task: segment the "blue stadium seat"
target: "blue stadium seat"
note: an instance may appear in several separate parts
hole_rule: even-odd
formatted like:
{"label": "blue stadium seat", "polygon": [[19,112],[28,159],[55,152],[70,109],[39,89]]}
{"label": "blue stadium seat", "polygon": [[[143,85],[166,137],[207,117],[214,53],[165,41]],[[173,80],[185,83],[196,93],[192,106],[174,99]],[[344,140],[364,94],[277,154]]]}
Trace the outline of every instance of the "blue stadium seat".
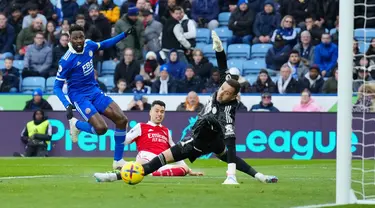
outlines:
{"label": "blue stadium seat", "polygon": [[217,67],[218,65],[216,58],[208,58],[208,60],[211,64],[212,63],[213,66]]}
{"label": "blue stadium seat", "polygon": [[246,60],[240,59],[231,59],[227,61],[228,68],[230,68],[234,67],[238,68],[241,74],[243,73],[243,62]]}
{"label": "blue stadium seat", "polygon": [[108,90],[112,90],[110,89],[114,88],[114,76],[105,76],[101,77],[98,77],[98,80],[104,83],[108,89]]}
{"label": "blue stadium seat", "polygon": [[366,52],[368,49],[370,45],[370,43],[366,42],[358,42],[359,52],[362,54],[366,53]]}
{"label": "blue stadium seat", "polygon": [[220,38],[223,41],[221,42],[226,42],[228,38],[232,37],[233,36],[233,32],[231,30],[230,31],[228,27],[221,27],[214,29],[214,30]]}
{"label": "blue stadium seat", "polygon": [[251,48],[251,58],[265,58],[266,54],[270,47],[271,48],[272,48],[272,44],[254,44]]}
{"label": "blue stadium seat", "polygon": [[199,28],[197,29],[196,40],[197,42],[210,43],[210,38],[211,34],[209,29],[205,28]]}
{"label": "blue stadium seat", "polygon": [[256,74],[249,74],[251,75],[247,75],[245,78],[250,84],[251,85],[255,82],[256,82],[258,75]]}
{"label": "blue stadium seat", "polygon": [[231,14],[230,12],[223,12],[221,13],[220,13],[218,17],[219,25],[222,26],[226,26],[228,25]]}
{"label": "blue stadium seat", "polygon": [[119,7],[121,8],[122,4],[123,4],[123,0],[114,0],[113,3]]}
{"label": "blue stadium seat", "polygon": [[253,60],[248,60],[244,62],[243,63],[243,76],[246,76],[250,74],[258,74],[261,69],[265,69],[266,67],[265,59],[251,59]]}
{"label": "blue stadium seat", "polygon": [[46,81],[44,77],[27,77],[22,80],[22,92],[31,92],[37,88],[41,88],[43,92],[45,89],[45,85]]}
{"label": "blue stadium seat", "polygon": [[202,42],[197,42],[195,48],[198,49],[202,50],[203,52],[203,48],[208,44],[206,44]]}
{"label": "blue stadium seat", "polygon": [[0,60],[0,69],[4,69],[5,67],[5,61],[4,60]]}
{"label": "blue stadium seat", "polygon": [[114,61],[108,60],[109,61],[104,61],[101,66],[101,76],[108,75],[114,75],[116,66],[118,64]]}
{"label": "blue stadium seat", "polygon": [[336,28],[332,28],[329,32],[331,36],[336,33],[337,29]]}
{"label": "blue stadium seat", "polygon": [[53,93],[53,89],[56,78],[55,76],[53,77],[51,77],[47,78],[46,83],[46,93],[50,93],[51,94]]}
{"label": "blue stadium seat", "polygon": [[354,32],[354,37],[359,41],[361,41],[370,42],[372,38],[375,38],[375,29],[371,28],[365,28],[367,29],[361,28],[357,29],[355,29]]}
{"label": "blue stadium seat", "polygon": [[301,28],[296,27],[295,29],[298,34],[301,32]]}
{"label": "blue stadium seat", "polygon": [[250,45],[246,44],[232,44],[228,46],[228,59],[234,58],[238,58],[249,59],[250,57],[250,49],[251,51]]}
{"label": "blue stadium seat", "polygon": [[[206,58],[216,58],[215,51],[213,49],[213,45],[211,44],[205,44],[204,48],[202,50],[203,53]],[[223,43],[223,47],[225,52],[227,52],[227,43]]]}
{"label": "blue stadium seat", "polygon": [[276,84],[277,81],[279,77],[277,76],[271,76],[272,81]]}
{"label": "blue stadium seat", "polygon": [[23,70],[24,66],[24,61],[22,60],[14,60],[13,65],[14,67],[20,70]]}
{"label": "blue stadium seat", "polygon": [[79,6],[82,6],[85,2],[85,0],[78,0],[76,1]]}

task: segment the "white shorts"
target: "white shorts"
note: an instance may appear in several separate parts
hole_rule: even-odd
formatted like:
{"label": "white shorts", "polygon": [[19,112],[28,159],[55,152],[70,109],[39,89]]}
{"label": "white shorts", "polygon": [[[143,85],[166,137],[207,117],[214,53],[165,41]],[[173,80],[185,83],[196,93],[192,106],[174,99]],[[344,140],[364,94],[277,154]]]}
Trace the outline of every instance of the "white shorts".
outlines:
{"label": "white shorts", "polygon": [[[148,162],[150,161],[157,156],[156,154],[149,152],[145,151],[141,151],[137,154],[136,158],[136,162],[143,164]],[[185,162],[183,161],[179,161],[177,162],[171,163],[161,167],[161,168],[158,169],[158,171],[163,171],[161,170],[169,169],[175,167],[182,167],[186,166]]]}

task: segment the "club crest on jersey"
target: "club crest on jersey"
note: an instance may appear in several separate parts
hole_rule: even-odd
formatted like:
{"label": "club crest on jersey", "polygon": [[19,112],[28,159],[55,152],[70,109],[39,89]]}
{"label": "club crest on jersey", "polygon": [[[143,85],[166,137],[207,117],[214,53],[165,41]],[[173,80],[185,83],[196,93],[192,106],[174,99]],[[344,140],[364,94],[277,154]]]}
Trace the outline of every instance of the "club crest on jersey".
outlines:
{"label": "club crest on jersey", "polygon": [[90,108],[86,108],[85,111],[86,114],[90,114],[91,110]]}
{"label": "club crest on jersey", "polygon": [[212,113],[215,114],[217,113],[217,108],[215,107],[212,108]]}
{"label": "club crest on jersey", "polygon": [[89,56],[92,57],[93,55],[93,51],[91,49],[89,52]]}

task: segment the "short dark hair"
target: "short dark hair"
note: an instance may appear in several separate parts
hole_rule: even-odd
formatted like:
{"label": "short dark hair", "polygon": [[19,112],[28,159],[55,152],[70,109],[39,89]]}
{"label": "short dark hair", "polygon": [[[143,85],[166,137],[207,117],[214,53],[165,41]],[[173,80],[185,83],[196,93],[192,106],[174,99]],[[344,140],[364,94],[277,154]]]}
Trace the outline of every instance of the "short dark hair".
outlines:
{"label": "short dark hair", "polygon": [[62,33],[60,36],[60,38],[64,36],[67,36],[65,37],[69,38],[69,34],[66,33]]}
{"label": "short dark hair", "polygon": [[170,9],[170,10],[173,14],[174,12],[180,10],[178,11],[182,11],[182,7],[180,6],[172,6]]}
{"label": "short dark hair", "polygon": [[78,14],[75,19],[77,20],[81,20],[81,19],[85,20],[85,16],[82,14]]}
{"label": "short dark hair", "polygon": [[325,32],[323,33],[322,33],[321,37],[323,37],[323,35],[327,35],[330,36],[330,34],[326,32]]}
{"label": "short dark hair", "polygon": [[41,36],[45,37],[44,33],[40,31],[36,33],[34,37],[36,37],[38,35],[43,35]]}
{"label": "short dark hair", "polygon": [[121,82],[123,82],[127,84],[126,80],[122,78],[118,80],[117,83],[118,84]]}
{"label": "short dark hair", "polygon": [[84,28],[82,26],[75,24],[73,25],[72,25],[69,31],[69,34],[71,34],[75,31],[80,31],[84,32]]}
{"label": "short dark hair", "polygon": [[162,106],[162,107],[166,108],[166,104],[162,101],[160,100],[156,100],[152,102],[151,107],[155,106],[156,105]]}
{"label": "short dark hair", "polygon": [[312,19],[314,21],[317,19],[315,18],[314,17],[309,15],[310,16],[306,16],[305,19],[305,20],[308,19]]}
{"label": "short dark hair", "polygon": [[5,60],[9,60],[14,61],[14,60],[13,56],[9,56],[5,58]]}
{"label": "short dark hair", "polygon": [[234,88],[235,92],[234,90],[234,95],[237,95],[239,92],[241,87],[239,82],[237,80],[231,79],[229,79],[225,82],[227,82],[227,84]]}
{"label": "short dark hair", "polygon": [[298,54],[299,57],[299,51],[297,50],[292,50],[289,55],[294,54]]}

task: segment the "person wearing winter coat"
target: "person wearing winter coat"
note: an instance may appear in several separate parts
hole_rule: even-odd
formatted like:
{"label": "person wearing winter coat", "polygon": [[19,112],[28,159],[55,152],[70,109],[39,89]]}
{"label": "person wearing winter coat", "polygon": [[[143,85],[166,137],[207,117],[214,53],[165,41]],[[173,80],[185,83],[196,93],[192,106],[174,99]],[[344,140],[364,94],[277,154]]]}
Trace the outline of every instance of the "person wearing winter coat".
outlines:
{"label": "person wearing winter coat", "polygon": [[112,0],[103,0],[103,1],[100,7],[100,11],[110,22],[110,23],[114,24],[115,23],[119,20],[120,16],[120,8],[116,5],[114,4]]}
{"label": "person wearing winter coat", "polygon": [[53,110],[51,105],[49,104],[47,100],[43,99],[43,93],[41,89],[40,88],[36,88],[32,94],[32,96],[33,96],[31,100],[27,101],[25,106],[23,110],[25,111],[28,110]]}
{"label": "person wearing winter coat", "polygon": [[176,111],[183,111],[200,112],[204,107],[204,105],[203,104],[199,102],[199,98],[196,92],[194,91],[190,91],[187,96],[186,99],[186,101],[182,103],[177,107]]}
{"label": "person wearing winter coat", "polygon": [[323,93],[331,94],[335,94],[337,93],[338,83],[338,72],[337,67],[333,69],[332,76],[325,81],[322,89]]}
{"label": "person wearing winter coat", "polygon": [[306,31],[306,30],[310,32],[311,36],[311,42],[313,46],[318,45],[321,41],[321,37],[324,32],[325,34],[325,28],[316,23],[316,20],[311,16],[307,16],[305,20],[305,26],[301,28],[302,31]]}
{"label": "person wearing winter coat", "polygon": [[318,65],[321,71],[322,76],[324,77],[328,77],[332,74],[332,69],[336,66],[338,57],[338,49],[337,45],[331,42],[331,37],[329,33],[323,33],[321,40],[321,43],[315,47],[315,58],[314,63]]}
{"label": "person wearing winter coat", "polygon": [[300,88],[300,83],[296,80],[294,79],[292,75],[292,71],[288,64],[285,64],[281,67],[280,72],[280,76],[277,82],[276,83],[276,88],[278,93],[281,94],[294,93],[298,93],[301,91]]}
{"label": "person wearing winter coat", "polygon": [[237,9],[233,12],[231,14],[228,25],[229,29],[233,31],[233,36],[228,39],[228,45],[238,43],[250,44],[252,39],[252,27],[254,19],[254,15],[253,11],[248,8],[247,0],[239,0]]}
{"label": "person wearing winter coat", "polygon": [[51,70],[50,76],[56,76],[58,68],[58,63],[61,57],[63,57],[66,52],[68,49],[69,35],[65,33],[63,34],[62,34],[59,40],[59,44],[53,48],[53,52],[52,50],[53,56]]}
{"label": "person wearing winter coat", "polygon": [[361,86],[366,83],[370,83],[375,84],[375,79],[374,81],[370,74],[370,67],[366,67],[364,66],[362,67],[356,67],[357,72],[358,76],[358,78],[354,80],[353,81],[352,88],[353,86],[353,92],[358,92],[358,91],[360,87]]}
{"label": "person wearing winter coat", "polygon": [[306,65],[313,65],[314,63],[315,46],[312,44],[311,39],[311,35],[309,31],[305,30],[300,35],[300,43],[296,44],[293,48],[293,50],[297,50],[299,53],[301,58],[308,60],[309,63]]}
{"label": "person wearing winter coat", "polygon": [[299,104],[295,105],[292,110],[294,112],[321,112],[322,110],[321,106],[320,106],[315,102],[313,98],[311,98],[311,93],[308,89],[304,89],[302,92],[301,96],[301,100]]}
{"label": "person wearing winter coat", "polygon": [[272,35],[275,29],[279,26],[281,18],[281,16],[276,10],[274,7],[274,2],[271,0],[266,0],[264,4],[264,10],[256,14],[255,20],[253,24],[253,28],[252,29],[255,37],[253,38],[253,42],[254,44],[259,43],[269,43],[271,40]]}
{"label": "person wearing winter coat", "polygon": [[220,74],[219,72],[215,67],[212,71],[211,77],[207,82],[203,91],[205,93],[213,93],[217,90],[219,89],[220,85]]}
{"label": "person wearing winter coat", "polygon": [[186,65],[185,63],[179,60],[178,54],[176,50],[174,49],[172,49],[169,54],[169,62],[167,63],[169,71],[170,76],[177,80],[181,80],[185,77],[185,73]]}
{"label": "person wearing winter coat", "polygon": [[69,24],[71,24],[75,22],[75,18],[78,13],[79,7],[79,6],[76,1],[72,0],[63,0],[65,1],[61,1],[61,3],[63,15],[64,20],[67,20]]}
{"label": "person wearing winter coat", "polygon": [[144,15],[145,19],[144,19],[146,26],[144,33],[144,38],[146,46],[146,50],[149,51],[153,51],[151,52],[158,53],[161,49],[161,44],[160,37],[162,33],[163,27],[163,25],[159,22],[155,20],[154,21],[153,13],[150,12],[152,11],[147,11],[147,10],[142,13]]}
{"label": "person wearing winter coat", "polygon": [[[123,54],[124,54],[124,56],[116,66],[115,70],[114,79],[114,84],[116,85],[118,80],[122,78],[126,80],[126,83],[131,84],[134,80],[136,75],[140,74],[140,65],[138,61],[134,59],[134,52],[131,48],[127,48]],[[131,87],[133,86],[128,86]]]}
{"label": "person wearing winter coat", "polygon": [[276,86],[272,79],[270,77],[267,70],[263,69],[261,69],[258,76],[257,80],[253,83],[252,88],[252,92],[255,93],[265,93],[263,92],[275,93],[276,91]]}
{"label": "person wearing winter coat", "polygon": [[312,2],[314,0],[290,0],[288,7],[288,10],[287,14],[292,16],[295,18],[296,24],[300,27],[304,25],[305,18],[309,16],[313,11],[313,7]]}
{"label": "person wearing winter coat", "polygon": [[292,75],[294,79],[298,80],[305,77],[305,75],[309,72],[309,68],[307,66],[301,59],[299,55],[299,52],[295,50],[291,50],[293,51],[290,53],[289,60],[287,63],[292,70]]}
{"label": "person wearing winter coat", "polygon": [[285,45],[285,40],[280,36],[282,35],[277,35],[275,38],[275,42],[273,43],[273,47],[268,50],[266,54],[266,64],[268,69],[279,71],[282,65],[288,61],[289,57],[289,55],[292,49],[289,45]]}
{"label": "person wearing winter coat", "polygon": [[172,93],[176,93],[177,85],[177,84],[174,78],[169,75],[169,73],[170,69],[169,69],[167,64],[165,64],[160,67],[160,77],[154,82],[153,82],[151,90],[152,93],[165,94]]}
{"label": "person wearing winter coat", "polygon": [[280,27],[276,29],[273,33],[271,40],[273,42],[274,42],[277,35],[279,35],[286,41],[286,45],[288,45],[292,48],[296,45],[298,38],[298,34],[294,24],[296,24],[294,19],[293,16],[287,15],[281,20]]}
{"label": "person wearing winter coat", "polygon": [[252,112],[281,112],[273,105],[272,101],[272,97],[271,93],[267,92],[263,92],[261,96],[261,102],[258,104],[253,105],[249,111]]}
{"label": "person wearing winter coat", "polygon": [[217,21],[219,13],[220,12],[218,0],[193,0],[192,5],[191,16],[193,20],[197,23],[198,27],[206,27],[211,30],[215,29],[219,26],[219,22]]}
{"label": "person wearing winter coat", "polygon": [[191,65],[187,67],[185,73],[185,78],[179,81],[177,89],[177,93],[187,93],[191,91],[193,91],[197,93],[201,93],[204,87],[204,86],[200,77],[196,76],[193,70]]}
{"label": "person wearing winter coat", "polygon": [[159,76],[160,72],[160,68],[159,64],[157,60],[157,55],[153,51],[149,51],[146,55],[146,59],[143,66],[141,69],[140,74],[144,77],[145,81],[150,82],[154,82]]}
{"label": "person wearing winter coat", "polygon": [[209,80],[211,76],[211,72],[213,68],[213,65],[204,57],[203,53],[200,49],[196,49],[192,51],[193,59],[191,63],[193,67],[194,73],[201,78],[204,83],[205,83]]}
{"label": "person wearing winter coat", "polygon": [[13,26],[8,23],[7,24],[7,19],[5,15],[1,13],[0,14],[0,60],[3,60],[8,57],[13,57],[14,51],[13,44],[17,34],[16,34],[14,29]]}
{"label": "person wearing winter coat", "polygon": [[309,72],[306,74],[304,76],[300,81],[301,83],[302,89],[307,89],[312,93],[322,93],[324,83],[324,79],[323,78],[320,74],[320,70],[318,66],[317,65],[313,65],[312,67],[311,65]]}

